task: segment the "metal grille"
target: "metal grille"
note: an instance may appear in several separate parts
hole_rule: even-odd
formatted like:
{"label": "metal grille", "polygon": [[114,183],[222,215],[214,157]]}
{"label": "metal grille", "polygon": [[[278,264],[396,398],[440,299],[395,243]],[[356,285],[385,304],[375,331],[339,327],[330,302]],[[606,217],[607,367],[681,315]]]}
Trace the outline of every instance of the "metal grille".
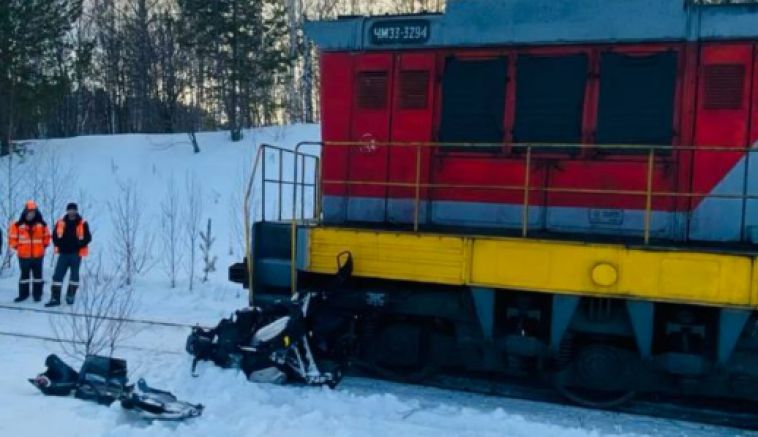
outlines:
{"label": "metal grille", "polygon": [[362,109],[381,109],[386,108],[387,102],[387,72],[363,72],[358,74],[357,79],[357,97],[358,107]]}
{"label": "metal grille", "polygon": [[428,92],[429,72],[424,70],[411,70],[407,71],[401,71],[399,75],[399,105],[401,109],[425,109],[428,105]]}
{"label": "metal grille", "polygon": [[744,95],[746,69],[744,65],[740,64],[718,64],[714,65],[709,65],[704,67],[704,76],[705,96],[704,103],[705,109],[741,109]]}

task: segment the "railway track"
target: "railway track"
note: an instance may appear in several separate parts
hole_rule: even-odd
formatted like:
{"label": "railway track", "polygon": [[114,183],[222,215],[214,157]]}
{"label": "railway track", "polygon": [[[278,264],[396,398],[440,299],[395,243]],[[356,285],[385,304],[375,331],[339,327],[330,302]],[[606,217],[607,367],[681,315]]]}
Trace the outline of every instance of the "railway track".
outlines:
{"label": "railway track", "polygon": [[[70,310],[57,310],[45,308],[35,308],[0,304],[0,312],[13,313],[28,313],[37,317],[31,320],[43,321],[48,317],[53,317],[87,319],[94,319],[107,321],[120,322],[131,326],[129,334],[125,336],[118,348],[126,350],[177,355],[184,355],[183,344],[189,330],[199,325],[167,321],[125,317],[99,316],[81,313]],[[69,340],[61,337],[66,335],[51,333],[51,328],[46,329],[44,324],[31,322],[24,316],[24,324],[28,329],[19,330],[14,320],[8,321],[0,317],[0,337],[12,337],[63,344],[83,344],[83,341]],[[146,339],[159,344],[175,344],[180,346],[175,348],[153,347],[142,346]],[[134,344],[135,340],[143,339],[142,345],[138,342]]]}
{"label": "railway track", "polygon": [[[719,403],[713,400],[700,400],[640,397],[620,406],[607,410],[632,415],[726,427],[749,431],[751,435],[758,435],[758,412],[758,407],[732,401]],[[577,408],[582,408],[565,399],[556,391],[546,384],[528,383],[521,381],[496,381],[463,377],[439,376],[427,380],[422,384],[438,388],[525,400],[544,403],[560,404]]]}
{"label": "railway track", "polygon": [[[66,340],[48,336],[46,336],[14,332],[0,331],[0,336],[43,341],[47,342],[84,344],[84,341]],[[123,349],[146,352],[175,355],[185,355],[185,352],[143,347],[136,346],[124,345],[125,346],[118,346]]]}
{"label": "railway track", "polygon": [[[611,410],[620,413],[661,419],[727,427],[749,431],[758,431],[758,407],[732,403],[716,406],[713,401],[706,403],[698,403],[691,400],[677,399],[675,403],[668,399],[639,398]],[[410,384],[463,392],[537,402],[563,405],[567,407],[585,409],[568,401],[547,384],[536,382],[531,383],[523,380],[492,380],[485,377],[477,378],[447,375],[436,375],[429,377],[423,381]],[[186,330],[198,326],[189,324],[166,321],[132,318],[101,317],[107,320],[122,321],[127,324]],[[85,314],[56,310],[0,305],[0,311],[28,312],[43,315],[57,316],[86,317]],[[55,337],[0,329],[0,337],[7,337],[46,342],[63,343],[68,341]],[[183,350],[146,347],[135,345],[123,345],[119,348],[136,351],[181,356],[186,354]],[[375,374],[364,368],[357,368],[350,372],[358,376],[376,378]],[[407,381],[400,381],[389,378],[380,378],[402,384],[409,384]]]}
{"label": "railway track", "polygon": [[0,304],[0,310],[35,313],[40,314],[55,315],[82,318],[91,317],[89,318],[111,321],[122,321],[126,323],[139,324],[157,326],[184,328],[193,328],[200,325],[195,324],[188,324],[172,322],[143,319],[139,319],[124,317],[124,318],[104,316],[89,315],[72,311],[61,311],[46,309],[18,306],[4,305]]}

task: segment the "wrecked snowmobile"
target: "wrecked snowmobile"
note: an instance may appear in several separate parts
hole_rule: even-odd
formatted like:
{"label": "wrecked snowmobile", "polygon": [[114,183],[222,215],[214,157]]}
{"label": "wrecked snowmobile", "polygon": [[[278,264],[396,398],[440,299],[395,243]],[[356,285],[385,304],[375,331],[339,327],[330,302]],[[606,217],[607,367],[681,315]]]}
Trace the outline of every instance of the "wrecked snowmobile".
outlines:
{"label": "wrecked snowmobile", "polygon": [[317,358],[319,350],[312,347],[313,331],[308,329],[309,308],[314,301],[325,298],[320,293],[305,293],[302,297],[296,296],[291,302],[274,306],[265,310],[257,307],[237,311],[231,318],[223,319],[214,329],[195,328],[188,338],[186,346],[187,352],[194,356],[192,368],[194,377],[198,361],[211,361],[220,367],[241,369],[251,382],[264,382],[282,384],[288,382],[303,383],[309,385],[326,385],[333,388],[339,383],[342,377],[342,364],[329,360]]}
{"label": "wrecked snowmobile", "polygon": [[192,369],[194,377],[198,361],[211,361],[221,367],[241,369],[251,382],[287,383],[292,382],[310,385],[326,385],[333,388],[341,381],[346,363],[335,350],[339,348],[331,341],[334,332],[340,332],[346,321],[329,312],[319,311],[332,292],[339,289],[352,272],[353,262],[349,252],[343,252],[337,258],[338,270],[334,283],[327,287],[328,292],[307,292],[295,294],[291,300],[266,307],[253,307],[236,311],[232,317],[221,320],[214,329],[195,327],[187,339],[186,351],[194,357]]}
{"label": "wrecked snowmobile", "polygon": [[178,400],[172,393],[151,388],[141,378],[136,387],[128,384],[126,360],[100,356],[87,356],[79,372],[70,367],[57,356],[53,354],[48,356],[45,362],[47,370],[28,381],[46,395],[57,396],[69,396],[73,393],[76,398],[92,401],[104,405],[109,405],[118,400],[124,409],[135,412],[144,420],[180,420],[200,416],[204,406]]}

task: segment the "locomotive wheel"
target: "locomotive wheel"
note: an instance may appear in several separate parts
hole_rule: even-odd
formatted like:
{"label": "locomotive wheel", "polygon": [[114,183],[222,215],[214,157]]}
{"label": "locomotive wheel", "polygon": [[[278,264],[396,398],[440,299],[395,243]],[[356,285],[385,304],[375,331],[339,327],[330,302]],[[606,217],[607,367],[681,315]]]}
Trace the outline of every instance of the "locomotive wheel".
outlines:
{"label": "locomotive wheel", "polygon": [[386,325],[380,332],[378,337],[373,343],[367,364],[371,371],[383,378],[412,383],[420,383],[437,371],[430,361],[430,346],[431,328],[423,323],[401,322],[396,322]]}
{"label": "locomotive wheel", "polygon": [[572,402],[582,406],[601,409],[610,409],[618,407],[625,404],[633,399],[636,395],[636,391],[614,391],[608,392],[589,389],[578,388],[557,384],[556,388],[563,396]]}
{"label": "locomotive wheel", "polygon": [[628,402],[636,396],[636,391],[629,389],[633,374],[628,351],[614,347],[600,344],[594,344],[582,348],[572,360],[567,368],[554,375],[553,381],[556,388],[561,394],[574,403],[584,406],[595,408],[615,408]]}

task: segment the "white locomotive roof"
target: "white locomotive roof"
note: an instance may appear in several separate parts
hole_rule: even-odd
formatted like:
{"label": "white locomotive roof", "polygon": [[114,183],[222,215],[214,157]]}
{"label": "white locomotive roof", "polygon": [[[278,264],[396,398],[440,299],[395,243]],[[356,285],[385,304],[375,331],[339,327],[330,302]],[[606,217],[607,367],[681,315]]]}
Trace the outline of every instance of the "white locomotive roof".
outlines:
{"label": "white locomotive roof", "polygon": [[347,17],[329,21],[306,22],[306,33],[324,51],[348,50],[355,51],[394,48],[446,47],[475,47],[520,44],[616,43],[650,41],[680,41],[758,39],[758,4],[705,5],[696,0],[449,0],[445,14],[423,14],[399,16]]}

